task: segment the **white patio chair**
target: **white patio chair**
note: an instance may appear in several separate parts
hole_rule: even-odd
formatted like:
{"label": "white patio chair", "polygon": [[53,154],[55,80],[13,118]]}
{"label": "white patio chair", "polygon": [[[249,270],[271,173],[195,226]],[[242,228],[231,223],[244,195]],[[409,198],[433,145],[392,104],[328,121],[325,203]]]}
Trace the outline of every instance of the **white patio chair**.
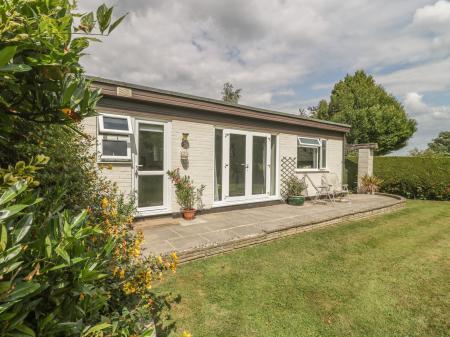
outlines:
{"label": "white patio chair", "polygon": [[339,201],[345,201],[350,202],[348,186],[348,184],[342,184],[340,183],[338,175],[335,173],[324,173],[321,178],[322,184],[329,187],[329,191],[333,196],[333,200],[336,200],[337,197]]}
{"label": "white patio chair", "polygon": [[331,191],[330,187],[327,183],[323,184],[323,182],[319,185],[315,185],[312,179],[306,174],[303,177],[308,179],[314,189],[316,193],[315,192],[314,202],[317,202],[316,203],[320,201],[323,196],[324,198],[329,200],[333,205],[334,203],[334,196],[332,192]]}

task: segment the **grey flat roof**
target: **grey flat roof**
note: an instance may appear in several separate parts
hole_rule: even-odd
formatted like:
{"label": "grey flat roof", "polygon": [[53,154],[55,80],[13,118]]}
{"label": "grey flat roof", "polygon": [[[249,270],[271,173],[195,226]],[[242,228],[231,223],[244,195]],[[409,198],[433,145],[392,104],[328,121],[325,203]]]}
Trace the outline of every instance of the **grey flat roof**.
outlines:
{"label": "grey flat roof", "polygon": [[132,89],[136,89],[151,92],[168,95],[169,96],[184,98],[204,102],[212,103],[220,105],[232,107],[264,113],[268,113],[281,116],[299,119],[300,120],[312,121],[325,124],[349,128],[352,127],[347,124],[328,121],[315,118],[300,116],[288,113],[273,110],[265,109],[244,105],[231,103],[216,99],[209,98],[193,95],[173,91],[155,88],[151,87],[132,83],[92,76],[87,76],[87,78],[93,82],[97,82],[102,83],[120,86]]}

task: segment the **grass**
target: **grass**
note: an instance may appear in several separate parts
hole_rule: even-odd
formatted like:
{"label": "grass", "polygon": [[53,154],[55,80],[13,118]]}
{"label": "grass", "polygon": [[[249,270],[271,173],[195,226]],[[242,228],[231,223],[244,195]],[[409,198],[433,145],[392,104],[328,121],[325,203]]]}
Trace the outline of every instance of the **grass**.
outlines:
{"label": "grass", "polygon": [[302,234],[180,266],[176,274],[165,282],[162,289],[181,296],[181,302],[172,306],[172,315],[177,328],[169,336],[180,336],[183,330],[189,330],[193,337],[234,336],[450,336],[450,202],[408,201],[404,210],[372,219],[357,221]]}

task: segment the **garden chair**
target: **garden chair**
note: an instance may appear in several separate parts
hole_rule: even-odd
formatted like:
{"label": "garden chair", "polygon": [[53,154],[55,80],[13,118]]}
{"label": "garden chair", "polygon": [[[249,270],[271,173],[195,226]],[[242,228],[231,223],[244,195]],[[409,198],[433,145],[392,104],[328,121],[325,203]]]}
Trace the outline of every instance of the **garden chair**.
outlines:
{"label": "garden chair", "polygon": [[333,205],[334,203],[334,196],[330,189],[329,185],[327,184],[316,185],[310,177],[306,174],[303,177],[308,179],[315,191],[314,202],[316,202],[316,203],[320,201],[323,196],[324,198],[329,200]]}
{"label": "garden chair", "polygon": [[348,184],[342,184],[340,183],[338,175],[335,173],[327,173],[323,174],[321,179],[322,183],[322,185],[327,186],[328,186],[329,191],[332,195],[334,201],[335,201],[337,197],[339,201],[345,201],[350,202],[348,186]]}

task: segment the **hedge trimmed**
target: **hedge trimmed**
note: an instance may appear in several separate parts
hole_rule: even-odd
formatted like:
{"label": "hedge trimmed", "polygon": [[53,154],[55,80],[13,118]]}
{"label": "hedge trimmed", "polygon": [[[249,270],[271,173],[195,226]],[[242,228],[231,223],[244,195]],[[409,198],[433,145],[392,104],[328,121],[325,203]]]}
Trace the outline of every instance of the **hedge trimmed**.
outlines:
{"label": "hedge trimmed", "polygon": [[[450,157],[374,157],[374,174],[383,180],[380,191],[401,195],[408,198],[419,199],[444,200],[450,200]],[[346,170],[347,182],[352,189],[356,189],[357,173],[357,157],[348,157],[346,160]]]}

